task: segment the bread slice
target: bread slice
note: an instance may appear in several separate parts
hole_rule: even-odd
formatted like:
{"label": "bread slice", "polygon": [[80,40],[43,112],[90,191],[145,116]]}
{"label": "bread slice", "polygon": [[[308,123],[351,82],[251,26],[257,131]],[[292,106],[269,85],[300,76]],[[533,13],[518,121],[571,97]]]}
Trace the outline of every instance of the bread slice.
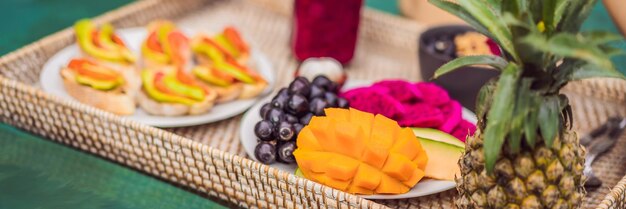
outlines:
{"label": "bread slice", "polygon": [[253,98],[261,94],[265,89],[268,85],[268,84],[265,80],[261,80],[254,84],[243,84],[243,88],[242,92],[239,96],[239,99],[246,99]]}
{"label": "bread slice", "polygon": [[203,101],[190,105],[171,103],[164,103],[154,100],[148,96],[146,92],[142,89],[139,93],[137,98],[140,106],[143,110],[152,115],[167,116],[197,115],[208,112],[214,105],[217,97],[217,94],[215,90],[209,89],[209,92]]}
{"label": "bread slice", "polygon": [[141,87],[141,83],[140,72],[139,68],[132,64],[125,64],[113,62],[108,61],[99,59],[90,55],[86,53],[82,52],[81,54],[86,58],[98,64],[108,68],[116,71],[122,75],[126,81],[125,84],[128,93],[135,97]]}
{"label": "bread slice", "polygon": [[243,91],[244,85],[238,82],[232,83],[231,85],[227,86],[221,86],[213,85],[201,79],[196,76],[194,76],[195,82],[205,88],[209,88],[214,90],[217,94],[216,103],[223,103],[237,99]]}
{"label": "bread slice", "polygon": [[241,95],[244,88],[244,85],[240,83],[234,83],[226,87],[214,86],[209,86],[212,88],[216,90],[218,96],[216,102],[219,103],[223,103],[237,99]]}
{"label": "bread slice", "polygon": [[88,86],[79,84],[76,80],[76,73],[72,70],[68,68],[64,68],[60,70],[64,86],[67,93],[82,103],[119,115],[130,115],[134,113],[136,109],[136,105],[135,98],[141,84],[138,79],[138,75],[131,75],[137,71],[129,70],[121,71],[125,79],[125,83],[117,88],[107,91],[96,90]]}
{"label": "bread slice", "polygon": [[196,78],[199,81],[197,82],[216,90],[218,96],[217,101],[218,103],[222,103],[230,101],[237,99],[247,99],[255,97],[261,94],[265,88],[269,85],[265,80],[261,79],[256,83],[252,84],[248,84],[241,82],[236,82],[232,84],[227,87],[223,87],[211,85],[206,83],[200,79]]}
{"label": "bread slice", "polygon": [[145,69],[159,69],[165,67],[169,66],[168,65],[153,61],[153,60],[148,59],[144,57],[142,57],[141,62],[142,63],[140,63],[144,70]]}

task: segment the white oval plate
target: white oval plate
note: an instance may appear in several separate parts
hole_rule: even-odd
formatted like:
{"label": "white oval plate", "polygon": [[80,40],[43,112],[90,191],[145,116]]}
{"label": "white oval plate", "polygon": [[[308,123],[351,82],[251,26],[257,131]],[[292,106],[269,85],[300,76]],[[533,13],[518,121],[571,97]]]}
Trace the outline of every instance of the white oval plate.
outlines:
{"label": "white oval plate", "polygon": [[[257,138],[254,133],[254,127],[258,121],[262,120],[259,112],[262,105],[271,99],[271,97],[267,97],[256,104],[245,113],[242,119],[240,130],[240,140],[249,158],[257,161],[254,155],[254,151],[257,144]],[[361,197],[368,199],[398,199],[419,197],[445,191],[455,187],[456,185],[454,181],[449,181],[430,179],[425,179],[416,184],[408,193],[393,195],[361,195]],[[293,174],[297,166],[296,164],[285,164],[277,162],[268,166],[270,166]],[[344,87],[344,89],[349,89],[357,87],[370,85],[373,82],[361,81],[355,81],[349,80]],[[463,107],[462,113],[462,117],[466,120],[475,124],[477,120],[475,114],[471,111]]]}
{"label": "white oval plate", "polygon": [[[215,105],[209,112],[199,115],[177,116],[174,117],[150,115],[140,108],[136,110],[135,114],[123,117],[145,124],[158,127],[179,127],[196,125],[214,122],[230,118],[243,112],[254,104],[260,97],[250,99],[233,101]],[[47,92],[60,97],[77,101],[66,92],[60,73],[61,67],[66,66],[71,59],[80,55],[79,49],[77,45],[73,44],[59,51],[46,62],[40,75],[40,82],[43,90]],[[251,57],[256,66],[257,72],[268,81],[269,85],[262,94],[263,95],[270,92],[275,82],[274,73],[270,61],[260,52],[253,49],[251,53]],[[147,34],[145,28],[128,28],[117,30],[117,34],[121,37],[135,55],[139,55],[140,47]],[[194,34],[187,30],[183,29],[187,35]]]}

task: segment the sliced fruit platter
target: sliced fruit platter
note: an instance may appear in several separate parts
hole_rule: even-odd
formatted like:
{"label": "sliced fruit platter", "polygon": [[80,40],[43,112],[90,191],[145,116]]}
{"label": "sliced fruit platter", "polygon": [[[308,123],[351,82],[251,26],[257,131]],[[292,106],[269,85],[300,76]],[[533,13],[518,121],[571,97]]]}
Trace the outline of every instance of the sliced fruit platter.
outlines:
{"label": "sliced fruit platter", "polygon": [[195,125],[217,121],[231,117],[244,111],[254,104],[258,97],[270,91],[274,78],[270,63],[260,52],[253,50],[236,28],[229,26],[214,34],[196,33],[191,30],[179,28],[170,21],[161,20],[152,22],[145,28],[129,28],[116,30],[108,23],[97,28],[90,20],[85,19],[77,22],[74,26],[77,44],[68,47],[60,51],[45,64],[40,79],[43,90],[59,96],[75,100],[115,114],[122,115],[132,120],[160,127],[171,127]]}
{"label": "sliced fruit platter", "polygon": [[[299,73],[308,77],[298,77],[269,100],[258,103],[244,115],[241,128],[241,140],[248,155],[257,161],[342,191],[360,195],[369,199],[389,199],[417,197],[447,190],[455,186],[454,180],[459,174],[458,160],[463,152],[465,137],[475,131],[475,117],[448,96],[445,91],[434,84],[426,82],[415,83],[399,80],[386,80],[373,83],[369,82],[346,80],[344,76],[339,76],[322,69],[317,73]],[[304,65],[301,69],[310,68]]]}

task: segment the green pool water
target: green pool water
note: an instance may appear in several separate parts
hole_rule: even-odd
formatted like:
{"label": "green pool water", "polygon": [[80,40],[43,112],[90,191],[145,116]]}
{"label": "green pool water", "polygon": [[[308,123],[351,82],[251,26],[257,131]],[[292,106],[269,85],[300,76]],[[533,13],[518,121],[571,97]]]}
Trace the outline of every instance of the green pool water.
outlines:
{"label": "green pool water", "polygon": [[218,209],[227,207],[195,194],[146,175],[122,166],[24,132],[5,124],[0,124],[0,208],[15,209],[71,209],[75,208],[88,209],[169,209],[181,208],[192,209],[198,208],[209,209],[213,208]]}

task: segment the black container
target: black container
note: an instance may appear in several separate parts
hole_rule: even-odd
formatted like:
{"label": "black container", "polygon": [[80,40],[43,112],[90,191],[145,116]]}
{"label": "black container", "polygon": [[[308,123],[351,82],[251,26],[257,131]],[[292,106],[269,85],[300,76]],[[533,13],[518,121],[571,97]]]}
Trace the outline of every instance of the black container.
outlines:
{"label": "black container", "polygon": [[[473,111],[475,107],[477,93],[484,84],[492,78],[498,75],[496,71],[485,68],[475,67],[463,67],[431,81],[441,86],[449,92],[450,96],[461,103],[465,107]],[[432,49],[427,49],[427,41],[437,40],[438,38],[447,37],[453,40],[456,35],[465,33],[469,31],[475,31],[469,26],[452,25],[454,26],[444,26],[432,28],[422,33],[419,39],[419,59],[422,78],[427,81],[433,77],[435,71],[444,64],[454,59],[453,57],[447,56],[439,53],[435,53]]]}

